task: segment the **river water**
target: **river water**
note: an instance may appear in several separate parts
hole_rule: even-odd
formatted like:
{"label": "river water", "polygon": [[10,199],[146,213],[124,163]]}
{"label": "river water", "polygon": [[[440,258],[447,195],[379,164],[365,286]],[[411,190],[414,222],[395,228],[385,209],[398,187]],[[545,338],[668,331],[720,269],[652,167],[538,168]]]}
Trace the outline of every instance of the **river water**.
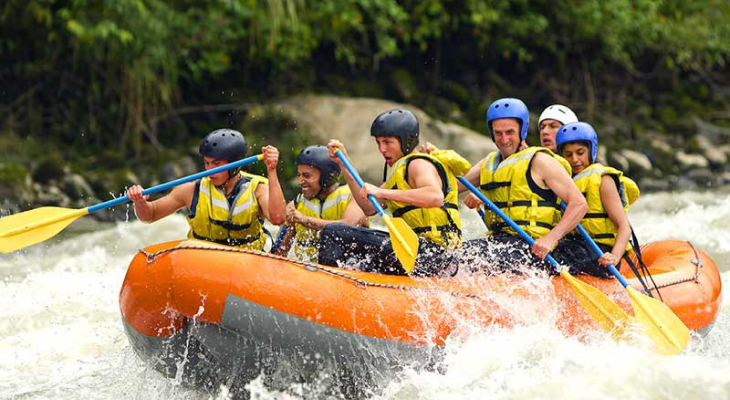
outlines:
{"label": "river water", "polygon": [[[231,398],[224,388],[215,395],[202,393],[163,377],[138,359],[123,333],[118,304],[118,293],[129,262],[137,250],[150,244],[182,237],[187,228],[184,218],[177,216],[149,225],[133,222],[104,225],[76,222],[68,232],[46,242],[10,255],[0,255],[0,399],[184,399]],[[693,339],[690,349],[681,355],[672,357],[659,356],[642,346],[613,342],[602,337],[581,341],[563,335],[552,326],[541,322],[513,329],[475,330],[466,337],[447,345],[444,372],[405,370],[375,398],[389,399],[730,399],[730,296],[726,295],[723,308],[713,329],[707,337]],[[672,238],[690,240],[714,259],[721,270],[724,285],[730,284],[730,189],[706,192],[661,193],[644,195],[629,213],[641,242]],[[311,398],[295,386],[283,391],[268,389],[259,378],[248,386],[254,399]],[[480,220],[466,216],[465,230],[480,230]]]}

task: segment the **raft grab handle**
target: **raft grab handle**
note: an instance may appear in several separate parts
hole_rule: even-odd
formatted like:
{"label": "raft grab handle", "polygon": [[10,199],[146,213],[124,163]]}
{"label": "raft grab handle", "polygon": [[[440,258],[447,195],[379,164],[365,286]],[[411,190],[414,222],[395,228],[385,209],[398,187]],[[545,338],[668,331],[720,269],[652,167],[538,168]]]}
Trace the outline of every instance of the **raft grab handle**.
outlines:
{"label": "raft grab handle", "polygon": [[696,247],[689,241],[686,241],[691,248],[695,254],[695,258],[688,261],[696,266],[696,274],[690,277],[683,279],[662,284],[657,286],[657,289],[679,284],[692,281],[699,284],[699,279],[703,265],[702,264],[699,253]]}

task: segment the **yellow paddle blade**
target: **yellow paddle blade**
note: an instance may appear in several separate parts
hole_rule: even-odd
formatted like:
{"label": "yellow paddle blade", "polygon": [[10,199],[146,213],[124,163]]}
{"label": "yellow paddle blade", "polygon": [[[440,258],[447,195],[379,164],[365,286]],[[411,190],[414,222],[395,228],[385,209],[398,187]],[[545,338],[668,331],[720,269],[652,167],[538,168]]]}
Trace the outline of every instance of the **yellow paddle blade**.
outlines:
{"label": "yellow paddle blade", "polygon": [[383,220],[389,229],[390,237],[394,251],[401,264],[408,274],[414,269],[416,257],[418,252],[418,238],[414,231],[407,224],[402,218],[391,218],[387,215],[383,215]]}
{"label": "yellow paddle blade", "polygon": [[630,322],[631,317],[605,294],[598,289],[573,277],[566,269],[560,271],[561,276],[572,286],[579,301],[591,318],[605,331],[611,334],[614,339],[618,340],[623,336],[625,329]]}
{"label": "yellow paddle blade", "polygon": [[0,218],[0,253],[9,253],[17,250],[43,241],[55,235],[79,217],[88,214],[87,209],[70,209],[58,207],[43,207],[5,217]]}
{"label": "yellow paddle blade", "polygon": [[659,353],[667,355],[672,355],[680,353],[687,345],[690,339],[690,331],[686,326],[668,306],[660,301],[640,293],[631,287],[626,287],[634,308],[634,312],[638,320],[642,325],[646,334],[655,344]]}

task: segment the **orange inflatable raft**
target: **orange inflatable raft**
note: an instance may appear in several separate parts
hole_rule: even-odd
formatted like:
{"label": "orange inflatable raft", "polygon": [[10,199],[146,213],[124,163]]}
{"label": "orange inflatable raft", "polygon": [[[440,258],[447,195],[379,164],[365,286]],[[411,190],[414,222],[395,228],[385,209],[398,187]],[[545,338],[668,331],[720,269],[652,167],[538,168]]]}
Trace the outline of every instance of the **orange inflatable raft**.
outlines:
{"label": "orange inflatable raft", "polygon": [[[350,375],[372,379],[398,365],[433,365],[448,338],[462,326],[512,326],[523,322],[518,305],[538,314],[547,309],[555,310],[555,322],[568,334],[579,334],[596,328],[580,306],[570,286],[559,277],[535,279],[527,286],[522,276],[460,274],[452,278],[418,278],[374,274],[297,261],[264,253],[233,248],[195,240],[184,240],[153,245],[139,252],[131,262],[120,293],[120,306],[126,332],[136,353],[170,376],[183,376],[187,381],[213,387],[244,383],[260,374],[276,370],[283,363],[304,378],[330,366],[335,371],[350,371]],[[721,305],[721,279],[716,265],[706,254],[685,241],[661,241],[644,246],[642,255],[656,285],[652,295],[663,300],[691,330],[704,334],[710,329]],[[578,276],[582,280],[597,287],[631,314],[631,302],[617,280]],[[620,271],[637,290],[643,289],[630,269],[623,264]],[[543,281],[544,287],[535,289],[535,281]]]}

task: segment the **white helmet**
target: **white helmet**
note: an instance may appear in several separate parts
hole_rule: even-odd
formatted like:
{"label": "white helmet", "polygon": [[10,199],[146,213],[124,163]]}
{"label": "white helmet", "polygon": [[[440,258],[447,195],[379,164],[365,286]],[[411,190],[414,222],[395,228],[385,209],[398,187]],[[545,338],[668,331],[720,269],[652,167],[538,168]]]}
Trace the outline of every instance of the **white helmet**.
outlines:
{"label": "white helmet", "polygon": [[566,106],[558,104],[554,104],[546,108],[539,117],[538,126],[545,120],[550,119],[555,120],[563,124],[563,125],[574,122],[578,122],[578,119],[574,112]]}

